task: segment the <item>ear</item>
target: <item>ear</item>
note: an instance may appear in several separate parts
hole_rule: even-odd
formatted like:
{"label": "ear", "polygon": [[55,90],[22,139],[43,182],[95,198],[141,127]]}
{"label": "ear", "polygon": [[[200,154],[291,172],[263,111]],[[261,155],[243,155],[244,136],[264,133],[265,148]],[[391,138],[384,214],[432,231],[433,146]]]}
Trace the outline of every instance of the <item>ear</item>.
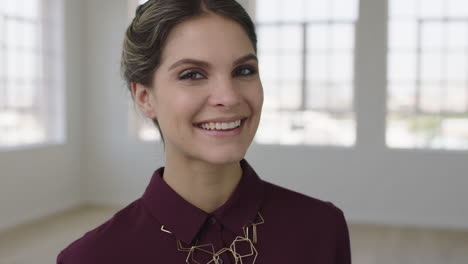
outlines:
{"label": "ear", "polygon": [[157,118],[154,107],[155,105],[154,99],[152,94],[150,88],[147,87],[140,83],[131,83],[132,93],[133,97],[141,112],[145,114],[145,116],[151,119],[155,119]]}

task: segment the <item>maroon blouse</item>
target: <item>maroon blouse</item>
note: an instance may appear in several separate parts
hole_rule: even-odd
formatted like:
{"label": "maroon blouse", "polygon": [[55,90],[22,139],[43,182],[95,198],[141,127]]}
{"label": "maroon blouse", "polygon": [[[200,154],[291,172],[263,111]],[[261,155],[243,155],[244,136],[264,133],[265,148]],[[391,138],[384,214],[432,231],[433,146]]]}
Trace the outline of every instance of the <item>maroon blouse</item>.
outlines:
{"label": "maroon blouse", "polygon": [[[233,194],[226,203],[211,214],[207,213],[187,202],[168,186],[162,179],[164,168],[156,170],[143,196],[130,204],[101,225],[90,231],[61,251],[57,258],[57,264],[129,264],[186,263],[187,257],[190,263],[206,263],[215,264],[212,253],[220,252],[217,263],[235,263],[235,258],[243,257],[237,263],[250,264],[255,259],[255,264],[296,263],[341,264],[351,264],[351,258],[348,228],[342,211],[331,203],[309,197],[261,180],[245,160],[241,160],[243,175]],[[211,245],[197,248],[189,252],[191,245],[207,245]],[[228,248],[235,247],[236,253],[222,248]],[[253,243],[255,230],[256,228],[256,243]]]}

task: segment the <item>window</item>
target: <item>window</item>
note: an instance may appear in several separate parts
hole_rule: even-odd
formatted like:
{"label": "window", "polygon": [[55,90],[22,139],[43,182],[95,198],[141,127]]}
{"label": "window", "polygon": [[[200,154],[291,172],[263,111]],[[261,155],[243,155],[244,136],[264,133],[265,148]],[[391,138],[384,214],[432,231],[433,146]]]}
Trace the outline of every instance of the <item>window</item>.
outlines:
{"label": "window", "polygon": [[256,13],[260,70],[265,96],[265,101],[261,124],[255,140],[259,143],[270,144],[289,144],[352,146],[355,142],[356,123],[353,106],[354,52],[355,25],[357,17],[357,0],[316,0],[312,1],[302,0],[283,1],[279,0],[257,0]]}
{"label": "window", "polygon": [[388,108],[386,141],[390,147],[401,148],[451,149],[468,149],[468,0],[390,0],[389,18]]}
{"label": "window", "polygon": [[63,51],[61,10],[60,0],[2,0],[0,7],[0,148],[51,142],[58,142],[63,140],[63,65],[62,61]]}

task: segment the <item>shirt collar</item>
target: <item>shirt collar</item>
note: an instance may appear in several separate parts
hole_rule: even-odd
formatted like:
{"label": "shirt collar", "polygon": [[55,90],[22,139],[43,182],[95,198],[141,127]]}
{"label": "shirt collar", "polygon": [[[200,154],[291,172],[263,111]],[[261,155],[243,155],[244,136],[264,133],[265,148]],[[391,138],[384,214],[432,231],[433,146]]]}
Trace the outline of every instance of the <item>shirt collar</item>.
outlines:
{"label": "shirt collar", "polygon": [[142,197],[143,202],[153,216],[154,217],[180,240],[187,244],[191,244],[206,221],[212,215],[226,227],[239,236],[244,236],[242,227],[253,221],[256,218],[264,197],[264,186],[263,182],[247,162],[243,160],[240,162],[243,173],[241,180],[228,201],[211,214],[209,214],[191,204],[185,200],[163,181],[162,176],[164,171],[163,167],[155,171],[148,186],[145,191]]}

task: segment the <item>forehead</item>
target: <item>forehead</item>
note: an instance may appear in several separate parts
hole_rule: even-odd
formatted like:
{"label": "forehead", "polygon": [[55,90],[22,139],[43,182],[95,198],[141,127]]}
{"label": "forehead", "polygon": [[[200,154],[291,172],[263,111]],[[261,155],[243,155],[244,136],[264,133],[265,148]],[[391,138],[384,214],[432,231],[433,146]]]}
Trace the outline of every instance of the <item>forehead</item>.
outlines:
{"label": "forehead", "polygon": [[180,59],[187,58],[191,58],[211,61],[216,60],[220,61],[229,59],[230,63],[236,59],[249,53],[254,53],[254,48],[247,34],[240,24],[232,20],[212,13],[188,20],[177,25],[172,29],[167,38],[162,53],[161,62],[161,66]]}

